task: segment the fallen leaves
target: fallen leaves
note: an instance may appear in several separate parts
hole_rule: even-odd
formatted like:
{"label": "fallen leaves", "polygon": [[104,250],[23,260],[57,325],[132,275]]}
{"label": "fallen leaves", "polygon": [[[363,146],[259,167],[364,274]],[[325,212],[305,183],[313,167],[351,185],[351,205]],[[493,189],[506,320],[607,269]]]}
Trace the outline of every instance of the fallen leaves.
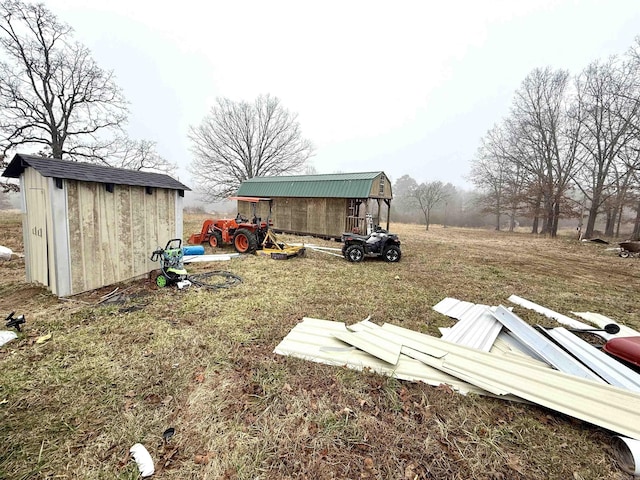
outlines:
{"label": "fallen leaves", "polygon": [[35,340],[35,344],[42,344],[51,339],[53,334],[49,333],[48,334],[40,336]]}
{"label": "fallen leaves", "polygon": [[205,465],[209,463],[215,455],[215,453],[213,452],[208,452],[204,454],[196,454],[193,459],[194,463],[201,465]]}

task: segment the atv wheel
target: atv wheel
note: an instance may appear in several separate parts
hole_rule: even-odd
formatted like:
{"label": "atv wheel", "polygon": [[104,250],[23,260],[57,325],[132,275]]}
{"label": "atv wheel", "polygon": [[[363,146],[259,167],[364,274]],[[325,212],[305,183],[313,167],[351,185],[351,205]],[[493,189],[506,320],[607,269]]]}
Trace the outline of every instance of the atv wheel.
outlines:
{"label": "atv wheel", "polygon": [[345,254],[345,258],[351,262],[361,262],[364,257],[364,250],[362,246],[358,245],[352,245],[346,248]]}
{"label": "atv wheel", "polygon": [[238,229],[235,234],[233,243],[235,250],[239,253],[250,253],[254,252],[257,248],[257,240],[255,234],[247,229]]}
{"label": "atv wheel", "polygon": [[394,245],[389,245],[383,252],[383,257],[386,262],[397,262],[400,260],[401,256],[401,252],[400,248]]}
{"label": "atv wheel", "polygon": [[164,274],[159,274],[156,278],[156,284],[159,288],[163,288],[166,287],[167,283],[168,283],[167,278]]}
{"label": "atv wheel", "polygon": [[209,238],[209,243],[212,248],[217,248],[222,246],[222,236],[220,232],[219,231],[216,231],[212,232]]}
{"label": "atv wheel", "polygon": [[619,252],[619,256],[623,258],[628,258],[630,256],[630,252],[626,250],[622,250]]}

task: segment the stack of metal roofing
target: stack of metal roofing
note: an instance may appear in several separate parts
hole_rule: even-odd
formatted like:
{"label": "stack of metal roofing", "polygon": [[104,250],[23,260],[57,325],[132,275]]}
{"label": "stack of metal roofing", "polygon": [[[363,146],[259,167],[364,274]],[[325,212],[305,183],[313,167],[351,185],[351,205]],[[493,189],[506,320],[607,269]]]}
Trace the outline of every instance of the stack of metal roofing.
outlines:
{"label": "stack of metal roofing", "polygon": [[[454,327],[444,330],[443,338],[438,338],[388,323],[381,326],[367,320],[348,326],[341,322],[305,318],[276,346],[275,353],[294,356],[317,362],[359,369],[368,369],[405,380],[422,381],[431,385],[447,384],[462,394],[475,393],[531,402],[563,413],[635,439],[640,439],[640,375],[563,328],[536,330],[504,306],[492,307],[447,298],[435,306],[434,310],[459,320]],[[545,315],[565,322],[569,319],[572,326],[590,326],[548,310]],[[527,308],[540,307],[516,296],[511,301]]]}

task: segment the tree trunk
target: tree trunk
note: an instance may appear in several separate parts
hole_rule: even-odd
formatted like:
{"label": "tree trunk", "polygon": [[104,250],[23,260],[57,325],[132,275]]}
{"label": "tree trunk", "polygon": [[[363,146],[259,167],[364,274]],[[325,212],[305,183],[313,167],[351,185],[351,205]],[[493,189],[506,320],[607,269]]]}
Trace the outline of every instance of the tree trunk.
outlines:
{"label": "tree trunk", "polygon": [[531,233],[534,234],[538,234],[539,222],[539,216],[537,215],[533,218],[532,229]]}
{"label": "tree trunk", "polygon": [[620,235],[620,227],[623,214],[624,206],[625,205],[621,204],[618,209],[616,223],[615,236],[617,239]]}
{"label": "tree trunk", "polygon": [[551,238],[556,238],[558,235],[558,222],[560,218],[560,202],[554,202],[553,209],[553,217],[551,221],[551,227],[550,231],[551,235]]}
{"label": "tree trunk", "polygon": [[639,202],[636,209],[636,215],[632,237],[634,239],[640,239],[640,202]]}
{"label": "tree trunk", "polygon": [[598,212],[600,200],[600,195],[594,195],[589,209],[589,213],[587,221],[587,224],[584,237],[588,239],[592,238],[595,227],[595,224]]}
{"label": "tree trunk", "polygon": [[606,221],[605,234],[606,236],[613,237],[614,228],[615,224],[616,213],[615,209],[611,207],[607,207],[606,212]]}

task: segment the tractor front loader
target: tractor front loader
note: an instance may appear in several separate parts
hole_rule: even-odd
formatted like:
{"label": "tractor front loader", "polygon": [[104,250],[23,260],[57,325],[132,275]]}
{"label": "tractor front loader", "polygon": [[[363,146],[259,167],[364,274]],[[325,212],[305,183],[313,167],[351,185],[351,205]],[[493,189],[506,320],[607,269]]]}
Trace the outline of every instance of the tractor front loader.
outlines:
{"label": "tractor front loader", "polygon": [[188,240],[189,244],[198,244],[207,243],[214,248],[232,244],[237,252],[242,253],[252,253],[259,249],[263,243],[272,224],[270,217],[264,222],[256,213],[256,206],[259,201],[272,201],[268,198],[246,197],[230,197],[230,200],[246,201],[251,203],[252,207],[252,218],[248,219],[244,217],[239,213],[235,218],[229,219],[208,219],[204,221],[201,232],[191,235]]}

